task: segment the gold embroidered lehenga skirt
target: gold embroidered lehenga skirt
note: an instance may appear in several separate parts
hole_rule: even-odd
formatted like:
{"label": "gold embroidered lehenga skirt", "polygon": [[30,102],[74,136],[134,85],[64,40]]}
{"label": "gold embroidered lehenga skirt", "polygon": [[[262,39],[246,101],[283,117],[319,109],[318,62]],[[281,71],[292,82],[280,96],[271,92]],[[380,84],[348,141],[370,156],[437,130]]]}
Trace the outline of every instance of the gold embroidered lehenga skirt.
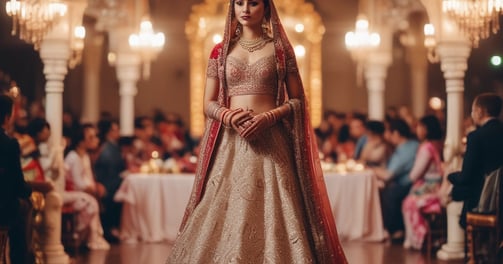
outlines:
{"label": "gold embroidered lehenga skirt", "polygon": [[303,264],[313,262],[312,239],[306,231],[306,213],[303,207],[298,178],[296,174],[292,143],[282,125],[276,125],[263,133],[256,139],[250,142],[241,138],[233,129],[226,129],[221,133],[207,181],[203,197],[179,235],[167,263],[296,263]]}

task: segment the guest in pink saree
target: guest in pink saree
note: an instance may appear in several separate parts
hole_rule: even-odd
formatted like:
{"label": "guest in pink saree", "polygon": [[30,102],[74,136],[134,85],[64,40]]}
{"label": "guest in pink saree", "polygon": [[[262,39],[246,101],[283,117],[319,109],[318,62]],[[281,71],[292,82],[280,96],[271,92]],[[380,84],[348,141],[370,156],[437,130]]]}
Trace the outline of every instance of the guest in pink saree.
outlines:
{"label": "guest in pink saree", "polygon": [[215,46],[210,56],[208,67],[204,101],[207,126],[203,137],[194,186],[178,236],[167,263],[347,263],[343,250],[339,242],[320,166],[315,138],[307,112],[307,104],[298,70],[294,52],[287,38],[272,0],[230,0],[223,42]]}
{"label": "guest in pink saree", "polygon": [[404,220],[405,230],[404,248],[410,248],[419,250],[422,248],[425,236],[428,231],[428,225],[422,213],[440,213],[441,209],[441,201],[439,191],[443,179],[442,174],[442,161],[441,159],[443,134],[439,120],[434,116],[430,115],[420,119],[417,125],[416,133],[421,143],[418,150],[414,164],[409,176],[413,184],[411,191],[402,203],[402,208]]}

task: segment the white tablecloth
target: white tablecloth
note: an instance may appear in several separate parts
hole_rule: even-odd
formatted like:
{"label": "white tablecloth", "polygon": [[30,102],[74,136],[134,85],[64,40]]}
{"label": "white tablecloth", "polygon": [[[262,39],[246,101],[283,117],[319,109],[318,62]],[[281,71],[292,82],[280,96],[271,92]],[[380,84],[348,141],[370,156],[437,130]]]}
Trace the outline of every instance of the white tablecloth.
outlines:
{"label": "white tablecloth", "polygon": [[[125,179],[115,196],[115,200],[124,202],[121,223],[121,236],[124,241],[133,243],[139,240],[147,242],[173,241],[176,237],[192,188],[194,176],[190,174],[168,174],[152,175],[132,174]],[[352,240],[380,241],[384,239],[384,233],[377,185],[370,172],[355,172],[346,174],[326,173],[325,178],[329,197],[340,238]]]}
{"label": "white tablecloth", "polygon": [[379,194],[376,180],[371,171],[365,171],[361,172],[354,172],[345,174],[325,173],[325,181],[330,202],[334,216],[339,236],[341,240],[354,240],[377,241],[382,241],[385,235],[383,225]]}
{"label": "white tablecloth", "polygon": [[146,242],[158,242],[166,240],[173,241],[176,237],[192,188],[194,177],[192,174],[144,175],[138,174],[133,174],[125,178],[114,198],[117,201],[123,201],[123,208],[121,220],[121,237],[125,242],[133,243],[139,240]]}

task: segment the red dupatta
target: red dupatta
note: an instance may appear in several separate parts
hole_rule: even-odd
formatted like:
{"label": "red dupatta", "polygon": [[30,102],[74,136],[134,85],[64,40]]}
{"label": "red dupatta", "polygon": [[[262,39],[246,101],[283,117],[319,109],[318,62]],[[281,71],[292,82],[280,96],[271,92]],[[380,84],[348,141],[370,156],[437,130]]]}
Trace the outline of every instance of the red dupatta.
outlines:
{"label": "red dupatta", "polygon": [[[306,220],[313,238],[311,242],[315,255],[317,263],[347,263],[343,250],[339,242],[336,228],[329,201],[318,155],[318,149],[307,109],[307,103],[304,94],[297,100],[290,100],[293,111],[293,115],[289,118],[284,120],[286,126],[290,128],[292,140],[294,144],[295,159],[298,181],[301,189],[303,204],[307,215]],[[278,106],[289,100],[286,87],[286,75],[294,70],[300,84],[302,85],[298,71],[294,52],[279,19],[277,11],[272,0],[263,0],[269,1],[270,13],[265,15],[271,30],[274,43],[278,78],[278,92],[276,100]],[[183,230],[188,219],[203,197],[209,169],[212,165],[212,160],[221,128],[221,123],[212,119],[208,119],[206,129],[201,142],[201,150],[197,165],[195,182],[180,229]],[[234,15],[234,1],[230,0],[223,42],[215,46],[210,56],[210,61],[217,62],[220,85],[218,97],[219,105],[229,106],[229,100],[225,75],[226,58],[237,27],[237,21]]]}

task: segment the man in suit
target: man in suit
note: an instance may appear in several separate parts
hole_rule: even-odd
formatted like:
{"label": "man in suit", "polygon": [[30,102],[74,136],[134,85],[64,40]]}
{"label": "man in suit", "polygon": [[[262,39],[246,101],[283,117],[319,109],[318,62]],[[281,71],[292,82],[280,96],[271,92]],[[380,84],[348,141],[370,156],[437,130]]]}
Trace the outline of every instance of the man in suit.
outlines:
{"label": "man in suit", "polygon": [[449,181],[453,184],[453,200],[464,201],[464,204],[460,220],[460,224],[464,229],[466,226],[466,212],[477,206],[481,193],[484,181],[485,175],[503,165],[503,124],[498,118],[500,114],[502,106],[502,100],[497,94],[491,93],[485,93],[476,97],[472,105],[471,117],[478,128],[467,136],[467,145],[461,172],[453,173],[448,176]]}
{"label": "man in suit", "polygon": [[28,238],[31,231],[28,227],[29,220],[31,219],[31,204],[29,200],[31,193],[31,188],[24,180],[20,162],[20,147],[16,139],[9,137],[6,133],[6,129],[10,124],[13,105],[13,101],[8,95],[0,95],[0,123],[1,121],[0,133],[0,224],[9,226],[10,258],[12,263],[34,263],[34,259],[30,249],[31,243]]}

